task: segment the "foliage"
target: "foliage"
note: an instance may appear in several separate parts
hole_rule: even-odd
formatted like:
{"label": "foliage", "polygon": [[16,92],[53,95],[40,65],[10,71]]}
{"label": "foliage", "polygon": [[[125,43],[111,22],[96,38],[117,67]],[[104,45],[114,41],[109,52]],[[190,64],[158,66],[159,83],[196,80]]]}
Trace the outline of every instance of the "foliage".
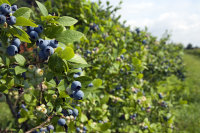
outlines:
{"label": "foliage", "polygon": [[[182,63],[183,47],[172,43],[168,43],[169,36],[159,40],[148,32],[146,28],[144,31],[137,28],[134,32],[129,26],[119,22],[120,16],[114,16],[119,7],[112,7],[107,1],[107,7],[103,8],[100,0],[97,4],[86,0],[47,0],[45,3],[46,9],[43,4],[37,2],[39,9],[32,7],[33,11],[27,8],[19,9],[18,11],[28,11],[20,16],[29,21],[29,25],[21,24],[21,26],[34,26],[34,23],[28,18],[31,17],[36,22],[44,27],[44,32],[40,35],[44,40],[55,39],[60,42],[54,53],[47,61],[45,57],[42,61],[38,58],[39,49],[35,45],[35,40],[30,39],[24,29],[20,30],[25,37],[19,38],[26,42],[32,42],[27,46],[33,48],[33,51],[15,55],[15,58],[6,56],[4,49],[1,58],[2,69],[1,72],[2,80],[1,91],[7,96],[7,100],[16,96],[10,96],[10,92],[18,91],[19,95],[16,99],[17,103],[12,107],[15,111],[14,116],[20,110],[20,118],[16,118],[18,123],[14,126],[18,131],[21,127],[23,131],[31,130],[36,130],[33,128],[39,125],[37,128],[47,127],[50,123],[55,126],[55,131],[82,132],[173,132],[174,126],[174,114],[172,109],[178,105],[183,101],[182,97],[185,93],[181,90],[185,89],[182,80],[184,80],[184,67]],[[82,85],[81,91],[84,91],[84,99],[79,103],[76,99],[78,94],[82,96],[82,93],[77,93]],[[75,112],[73,108],[78,109],[79,115],[74,118],[75,115],[70,115],[71,109]],[[8,44],[7,39],[3,44],[5,48]],[[26,78],[20,76],[26,71]],[[21,108],[21,104],[25,104],[27,108]],[[12,32],[18,38],[18,32]],[[81,81],[81,85],[73,80]],[[63,118],[67,120],[66,125],[64,120],[59,118]],[[48,15],[49,11],[53,15]],[[72,89],[75,85],[77,89]]]}

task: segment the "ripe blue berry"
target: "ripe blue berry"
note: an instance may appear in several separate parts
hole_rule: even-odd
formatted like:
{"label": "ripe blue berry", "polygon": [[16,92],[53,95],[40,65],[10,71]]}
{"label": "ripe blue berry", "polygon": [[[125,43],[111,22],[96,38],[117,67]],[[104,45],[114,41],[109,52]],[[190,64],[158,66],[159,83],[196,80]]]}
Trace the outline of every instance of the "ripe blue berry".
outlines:
{"label": "ripe blue berry", "polygon": [[36,41],[36,45],[38,45],[41,50],[44,50],[49,44],[49,42],[47,40],[39,39]]}
{"label": "ripe blue berry", "polygon": [[47,127],[48,131],[53,130],[54,130],[54,126],[52,125],[48,125]]}
{"label": "ripe blue berry", "polygon": [[34,31],[34,27],[28,26],[27,27],[27,31],[28,33],[32,31]]}
{"label": "ripe blue berry", "polygon": [[77,91],[80,90],[81,86],[81,82],[77,81],[73,81],[71,86],[71,90]]}
{"label": "ripe blue berry", "polygon": [[159,98],[162,99],[163,99],[163,97],[161,93],[159,93]]}
{"label": "ripe blue berry", "polygon": [[93,83],[91,83],[87,86],[89,87],[93,87]]}
{"label": "ripe blue berry", "polygon": [[138,35],[140,33],[140,29],[138,28],[135,30]]}
{"label": "ripe blue berry", "polygon": [[40,128],[40,132],[48,132],[47,128]]}
{"label": "ripe blue berry", "polygon": [[88,129],[84,126],[83,129],[85,131]]}
{"label": "ripe blue berry", "polygon": [[26,109],[26,106],[23,104],[22,103],[21,108]]}
{"label": "ripe blue berry", "polygon": [[80,76],[82,72],[82,69],[80,68],[75,68],[81,71],[76,73],[76,74]]}
{"label": "ripe blue berry", "polygon": [[30,31],[29,35],[32,40],[34,40],[38,39],[38,33],[35,31]]}
{"label": "ripe blue berry", "polygon": [[12,41],[11,45],[15,45],[18,49],[19,48],[21,43],[20,39],[16,38],[15,37]]}
{"label": "ripe blue berry", "polygon": [[86,54],[92,54],[92,53],[89,49],[88,51],[87,49]]}
{"label": "ripe blue berry", "polygon": [[11,5],[12,11],[16,11],[18,9],[17,5],[13,5],[12,7]]}
{"label": "ripe blue berry", "polygon": [[50,44],[49,45],[53,48],[57,48],[58,46],[58,41],[56,40],[50,40]]}
{"label": "ripe blue berry", "polygon": [[0,47],[2,47],[2,43],[0,41]]}
{"label": "ripe blue berry", "polygon": [[11,13],[11,9],[10,5],[9,5],[5,3],[0,6],[0,10],[2,14],[7,15]]}
{"label": "ripe blue berry", "polygon": [[73,94],[75,95],[73,96],[75,100],[82,100],[84,96],[84,92],[81,90],[79,90]]}
{"label": "ripe blue berry", "polygon": [[74,74],[73,77],[76,78],[81,77],[77,74]]}
{"label": "ripe blue berry", "polygon": [[14,25],[16,22],[16,17],[15,16],[11,16],[6,19],[8,20],[6,20],[9,25]]}
{"label": "ripe blue berry", "polygon": [[47,60],[48,58],[49,57],[45,55],[44,51],[41,50],[39,53],[39,58],[43,60]]}
{"label": "ripe blue berry", "polygon": [[4,15],[0,15],[0,24],[4,24],[6,21],[6,17]]}
{"label": "ripe blue berry", "polygon": [[43,27],[40,25],[37,26],[39,27],[35,27],[34,30],[39,34],[43,32]]}
{"label": "ripe blue berry", "polygon": [[68,115],[72,115],[73,114],[73,110],[69,109],[67,110],[68,114]]}
{"label": "ripe blue berry", "polygon": [[146,40],[144,40],[143,39],[142,44],[147,44]]}
{"label": "ripe blue berry", "polygon": [[78,111],[77,109],[73,109],[73,116],[76,117],[77,117],[79,112]]}
{"label": "ripe blue berry", "polygon": [[123,61],[124,59],[124,55],[121,55],[120,57]]}
{"label": "ripe blue berry", "polygon": [[58,121],[58,125],[63,126],[66,124],[66,120],[62,118],[61,117]]}
{"label": "ripe blue berry", "polygon": [[54,53],[54,49],[50,46],[47,46],[44,50],[45,55],[48,56],[52,55]]}
{"label": "ripe blue berry", "polygon": [[77,127],[76,130],[78,132],[80,132],[81,131],[79,127]]}
{"label": "ripe blue berry", "polygon": [[18,48],[14,45],[10,45],[7,49],[7,53],[9,56],[13,56],[17,54],[18,52]]}

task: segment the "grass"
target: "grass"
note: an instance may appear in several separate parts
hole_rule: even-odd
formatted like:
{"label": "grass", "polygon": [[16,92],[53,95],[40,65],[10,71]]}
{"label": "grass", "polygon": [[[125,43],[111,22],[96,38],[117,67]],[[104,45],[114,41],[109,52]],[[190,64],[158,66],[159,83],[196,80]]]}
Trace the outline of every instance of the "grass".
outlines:
{"label": "grass", "polygon": [[14,120],[9,108],[6,102],[0,102],[0,129],[4,129],[8,128],[13,124]]}
{"label": "grass", "polygon": [[176,110],[176,117],[178,132],[183,133],[200,133],[200,70],[199,72],[200,64],[200,51],[196,50],[194,50],[194,54],[190,49],[190,51],[186,51],[184,57],[184,64],[185,62],[187,72],[186,73],[186,77],[187,77],[185,81],[186,85],[189,89],[189,96],[187,97],[188,105],[185,106],[180,109]]}

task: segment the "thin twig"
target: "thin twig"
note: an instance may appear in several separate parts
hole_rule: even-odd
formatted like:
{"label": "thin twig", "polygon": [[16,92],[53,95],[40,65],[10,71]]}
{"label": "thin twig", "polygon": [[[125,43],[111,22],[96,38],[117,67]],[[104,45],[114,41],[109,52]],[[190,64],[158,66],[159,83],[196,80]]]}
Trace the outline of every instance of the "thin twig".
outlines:
{"label": "thin twig", "polygon": [[50,122],[50,121],[53,117],[54,116],[49,116],[46,121],[41,124],[40,125],[35,127],[36,128],[29,129],[31,130],[24,132],[26,133],[30,133],[36,130],[37,129],[44,127],[46,124]]}

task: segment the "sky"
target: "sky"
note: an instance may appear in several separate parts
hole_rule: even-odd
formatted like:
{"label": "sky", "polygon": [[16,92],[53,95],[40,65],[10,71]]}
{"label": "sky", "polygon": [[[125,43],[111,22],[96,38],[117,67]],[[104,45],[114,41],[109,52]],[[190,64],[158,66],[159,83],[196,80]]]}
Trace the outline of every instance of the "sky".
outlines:
{"label": "sky", "polygon": [[[121,9],[116,13],[121,15],[122,16],[120,21],[126,20],[127,22],[126,24],[131,26],[134,30],[135,27],[139,27],[142,29],[144,29],[146,25],[148,27],[148,31],[152,33],[152,35],[157,36],[158,38],[162,37],[163,33],[167,30],[171,35],[171,41],[178,43],[181,43],[186,46],[188,43],[192,43],[194,47],[195,46],[200,46],[200,0],[123,0],[123,2],[121,6]],[[116,6],[121,1],[119,0],[109,0],[111,5],[115,5]],[[104,3],[108,0],[100,0]],[[97,0],[90,0],[93,1],[99,1]]]}

